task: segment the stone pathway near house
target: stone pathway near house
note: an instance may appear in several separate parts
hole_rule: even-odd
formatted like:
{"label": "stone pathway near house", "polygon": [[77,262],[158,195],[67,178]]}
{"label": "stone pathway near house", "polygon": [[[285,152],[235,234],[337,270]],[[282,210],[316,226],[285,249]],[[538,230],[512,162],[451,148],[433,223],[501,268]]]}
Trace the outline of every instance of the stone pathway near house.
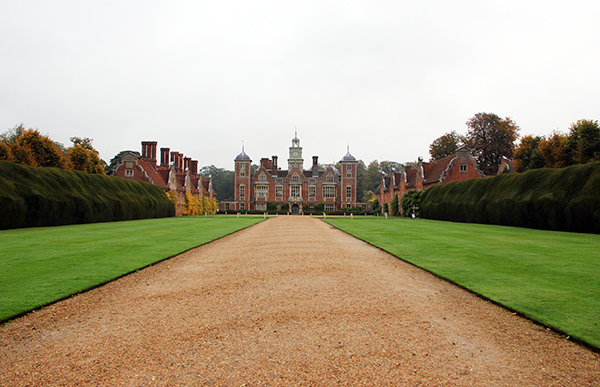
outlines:
{"label": "stone pathway near house", "polygon": [[598,386],[600,378],[600,355],[578,345],[395,258],[316,219],[305,217],[280,216],[21,318],[0,327],[0,386],[9,386],[323,386],[336,385],[401,386]]}

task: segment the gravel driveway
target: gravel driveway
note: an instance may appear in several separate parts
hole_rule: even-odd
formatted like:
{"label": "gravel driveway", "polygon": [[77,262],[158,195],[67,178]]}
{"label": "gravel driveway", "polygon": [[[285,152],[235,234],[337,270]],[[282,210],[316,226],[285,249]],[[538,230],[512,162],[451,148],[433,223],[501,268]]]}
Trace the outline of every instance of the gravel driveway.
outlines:
{"label": "gravel driveway", "polygon": [[24,316],[0,327],[0,386],[197,386],[328,385],[453,386],[600,386],[600,355],[564,339],[555,334],[395,258],[316,219],[305,217],[280,216],[120,279],[106,285]]}

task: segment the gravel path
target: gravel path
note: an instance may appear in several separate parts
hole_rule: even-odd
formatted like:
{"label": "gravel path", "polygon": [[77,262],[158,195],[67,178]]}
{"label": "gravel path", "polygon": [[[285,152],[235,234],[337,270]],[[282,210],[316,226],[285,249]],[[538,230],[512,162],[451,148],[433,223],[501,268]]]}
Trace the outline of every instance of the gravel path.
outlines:
{"label": "gravel path", "polygon": [[280,216],[93,290],[48,307],[0,327],[0,386],[92,385],[163,386],[360,385],[453,386],[600,386],[600,355],[582,347],[345,234],[314,218]]}

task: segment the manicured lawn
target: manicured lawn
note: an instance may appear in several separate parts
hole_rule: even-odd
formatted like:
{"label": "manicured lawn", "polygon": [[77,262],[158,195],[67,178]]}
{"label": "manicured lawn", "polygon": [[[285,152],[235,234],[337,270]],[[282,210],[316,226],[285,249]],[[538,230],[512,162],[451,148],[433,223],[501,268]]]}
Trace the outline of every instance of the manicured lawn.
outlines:
{"label": "manicured lawn", "polygon": [[82,291],[203,244],[261,221],[262,217],[213,216],[209,217],[185,217],[50,227],[7,230],[0,231],[0,321]]}
{"label": "manicured lawn", "polygon": [[600,348],[600,235],[568,233],[499,226],[401,218],[364,218],[356,217],[353,221],[348,218],[327,218],[326,222],[357,237],[383,249],[400,258],[458,284],[541,323],[559,330],[596,348]]}

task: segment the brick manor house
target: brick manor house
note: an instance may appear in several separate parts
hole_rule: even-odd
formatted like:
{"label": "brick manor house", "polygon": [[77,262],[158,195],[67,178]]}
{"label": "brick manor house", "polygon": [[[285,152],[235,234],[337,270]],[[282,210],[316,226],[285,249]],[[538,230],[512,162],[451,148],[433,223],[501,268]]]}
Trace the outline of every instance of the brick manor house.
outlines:
{"label": "brick manor house", "polygon": [[340,170],[329,164],[323,169],[319,169],[318,156],[312,156],[312,168],[304,170],[304,160],[302,154],[302,148],[296,133],[289,151],[288,166],[287,170],[282,170],[278,164],[278,157],[273,155],[271,159],[262,158],[258,169],[251,174],[251,159],[245,152],[242,146],[242,151],[234,160],[235,167],[234,190],[234,201],[220,203],[220,211],[243,211],[248,210],[267,211],[267,202],[276,203],[278,210],[285,204],[289,204],[289,213],[294,214],[302,214],[305,207],[314,210],[315,206],[322,203],[325,211],[334,211],[364,205],[357,202],[357,160],[348,152],[339,162]]}
{"label": "brick manor house", "polygon": [[157,141],[143,141],[141,156],[135,152],[126,152],[121,156],[121,160],[114,172],[115,176],[137,181],[149,182],[162,188],[166,194],[175,194],[176,206],[176,216],[182,216],[185,205],[185,198],[186,192],[196,198],[215,198],[215,193],[212,188],[211,180],[204,177],[198,173],[198,161],[192,159],[177,151],[172,151],[168,148],[160,148],[161,162],[157,165]]}

